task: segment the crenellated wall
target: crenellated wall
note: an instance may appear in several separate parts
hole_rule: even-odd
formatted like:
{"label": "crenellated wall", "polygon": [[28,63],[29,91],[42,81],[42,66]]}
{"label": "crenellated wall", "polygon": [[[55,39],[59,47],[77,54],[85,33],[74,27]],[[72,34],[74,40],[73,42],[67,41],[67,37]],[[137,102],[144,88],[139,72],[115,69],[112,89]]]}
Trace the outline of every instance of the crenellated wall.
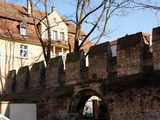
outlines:
{"label": "crenellated wall", "polygon": [[152,35],[153,48],[152,46],[153,52],[153,62],[154,68],[155,70],[159,70],[160,68],[160,60],[159,62],[160,56],[160,51],[159,53],[160,49],[160,27],[156,28],[154,28],[152,32],[153,37]]}
{"label": "crenellated wall", "polygon": [[[44,86],[45,88],[56,87],[60,84],[65,84],[69,85],[74,84],[78,84],[84,82],[94,81],[96,80],[101,81],[108,80],[110,73],[111,75],[114,71],[116,78],[120,78],[125,76],[134,75],[145,72],[145,69],[143,69],[146,60],[144,51],[150,52],[151,53],[149,50],[149,45],[145,44],[144,34],[142,33],[137,33],[132,35],[128,35],[117,40],[117,55],[116,57],[112,57],[112,52],[111,48],[114,47],[108,42],[91,47],[88,55],[89,57],[89,68],[85,67],[85,56],[83,52],[79,53],[74,53],[68,54],[66,59],[66,63],[65,63],[63,63],[62,57],[58,57],[51,59],[48,65],[49,66],[45,66],[44,62],[35,63],[30,69],[28,66],[23,67],[19,69],[16,76],[16,81],[15,90],[18,94],[18,92],[23,92],[26,88],[26,90],[30,88],[32,89],[36,89],[39,87]],[[12,78],[13,74],[9,74],[8,79]],[[153,54],[154,56],[154,51],[156,51],[156,49],[154,49],[154,41],[153,43]],[[9,82],[13,83],[13,81],[11,80],[6,80]],[[150,62],[152,62],[152,58],[150,58]],[[11,89],[11,87],[7,87],[7,89]],[[152,64],[150,65],[151,64],[147,65],[152,67]],[[159,59],[154,57],[153,57],[153,59]],[[64,68],[64,64],[65,64],[65,71]],[[113,62],[112,60],[114,60],[114,64]]]}
{"label": "crenellated wall", "polygon": [[126,35],[125,37],[118,39],[117,48],[117,73],[118,77],[129,75],[136,74],[142,72],[143,68],[142,70],[143,64],[143,48],[145,44],[144,45],[143,33],[139,33],[131,35]]}
{"label": "crenellated wall", "polygon": [[99,79],[106,79],[108,77],[111,67],[111,59],[112,57],[111,46],[109,42],[108,42],[95,46],[91,47],[89,53],[89,70],[88,68],[89,72],[88,71],[89,76],[88,74],[90,80]]}
{"label": "crenellated wall", "polygon": [[[31,68],[27,66],[20,68],[16,74],[15,70],[9,72],[6,82],[5,92],[2,96],[2,100],[19,101],[28,102],[35,101],[38,105],[38,115],[45,113],[48,117],[42,119],[44,120],[48,120],[51,118],[57,120],[67,119],[68,115],[73,112],[80,113],[75,105],[79,105],[79,101],[90,96],[95,95],[100,96],[105,103],[108,110],[108,115],[110,119],[115,120],[145,120],[158,120],[160,116],[159,106],[160,102],[160,96],[158,92],[160,88],[160,27],[158,27],[153,29],[152,38],[152,46],[151,46],[149,37],[145,34],[141,32],[136,34],[128,35],[118,39],[116,42],[108,42],[91,47],[88,55],[89,61],[89,65],[87,68],[85,65],[86,61],[83,51],[79,53],[71,53],[67,55],[65,63],[63,61],[62,57],[57,57],[50,60],[48,66],[45,66],[44,62],[35,63]],[[58,117],[61,113],[65,114],[62,118]],[[76,120],[75,114],[71,116]],[[38,120],[40,120],[43,118],[38,116]],[[114,50],[113,48],[117,48],[115,52]],[[84,94],[79,94],[82,92]],[[65,65],[65,70],[64,67],[64,63]],[[156,103],[158,107],[155,105]]]}

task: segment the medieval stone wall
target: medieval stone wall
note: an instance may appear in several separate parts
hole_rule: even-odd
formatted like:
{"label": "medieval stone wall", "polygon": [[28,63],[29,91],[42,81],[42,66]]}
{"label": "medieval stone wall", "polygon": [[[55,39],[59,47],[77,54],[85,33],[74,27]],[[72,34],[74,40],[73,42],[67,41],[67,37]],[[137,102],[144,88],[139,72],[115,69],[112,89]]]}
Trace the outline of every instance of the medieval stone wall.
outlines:
{"label": "medieval stone wall", "polygon": [[[48,66],[45,66],[44,62],[35,63],[32,67],[26,66],[19,69],[17,74],[15,70],[9,72],[6,82],[6,88],[0,100],[8,100],[14,102],[32,102],[37,103],[38,113],[38,120],[64,120],[73,118],[74,119],[80,119],[78,107],[80,99],[85,99],[90,96],[95,95],[100,96],[105,103],[108,110],[108,119],[115,120],[159,120],[160,116],[160,77],[160,27],[153,29],[152,38],[152,46],[145,41],[151,41],[146,37],[144,33],[137,33],[132,35],[128,35],[117,40],[116,44],[117,46],[116,56],[112,54],[112,44],[108,42],[91,47],[88,55],[89,57],[89,66],[86,68],[84,53],[71,53],[67,55],[66,62],[64,63],[61,57],[57,57],[50,60]],[[41,115],[45,113],[45,117]],[[65,63],[65,69],[63,68]],[[82,94],[79,94],[81,90]]]}

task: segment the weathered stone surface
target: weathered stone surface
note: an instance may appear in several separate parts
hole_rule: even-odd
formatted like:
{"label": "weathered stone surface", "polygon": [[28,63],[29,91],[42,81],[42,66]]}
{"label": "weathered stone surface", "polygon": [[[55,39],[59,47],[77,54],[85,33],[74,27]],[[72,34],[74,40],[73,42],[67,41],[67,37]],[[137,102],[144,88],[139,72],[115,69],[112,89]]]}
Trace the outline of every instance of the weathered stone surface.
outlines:
{"label": "weathered stone surface", "polygon": [[[45,101],[38,103],[38,105],[37,106],[39,110],[38,113],[38,120],[70,120],[66,118],[68,117],[67,108],[68,103],[67,101],[69,100],[65,99],[63,99],[59,98],[61,99],[56,99],[48,100],[44,102]],[[59,102],[56,102],[57,101]]]}
{"label": "weathered stone surface", "polygon": [[143,48],[144,44],[143,35],[142,33],[138,33],[136,34],[135,34],[127,36],[124,37],[119,39],[117,45],[117,71],[118,77],[124,76],[127,75],[136,74],[142,72],[143,68]]}
{"label": "weathered stone surface", "polygon": [[112,55],[110,45],[108,41],[107,43],[105,43],[95,46],[91,47],[89,53],[89,77],[90,81],[92,78],[92,80],[97,79],[107,79],[109,72],[110,72],[111,64]]}
{"label": "weathered stone surface", "polygon": [[108,99],[106,99],[108,102],[108,107],[110,114],[110,118],[113,120],[136,120],[158,120],[160,116],[160,109],[159,111],[160,105],[160,95],[158,94],[159,88],[139,88],[141,89],[131,88],[133,89],[128,89],[127,91],[116,93],[109,93],[111,94],[107,95]]}
{"label": "weathered stone surface", "polygon": [[[110,66],[110,56],[111,56],[109,44],[107,43],[93,47],[91,49],[90,54],[90,60],[89,73],[91,81],[87,81],[83,75],[84,73],[88,75],[88,72],[85,73],[83,68],[85,68],[84,60],[84,56],[81,54],[76,54],[72,53],[67,56],[66,67],[65,75],[64,73],[64,69],[61,57],[56,58],[51,60],[47,68],[46,73],[43,71],[44,65],[43,63],[34,64],[30,72],[29,71],[29,67],[23,67],[19,69],[17,76],[15,76],[15,72],[11,73],[7,76],[9,80],[6,88],[10,90],[12,83],[11,83],[15,78],[17,83],[16,87],[17,93],[5,94],[0,97],[0,100],[4,100],[12,102],[33,103],[37,103],[37,112],[38,120],[82,120],[82,115],[83,107],[86,101],[92,96],[99,96],[105,104],[103,104],[104,109],[107,116],[107,120],[159,120],[160,116],[160,73],[159,68],[160,60],[159,56],[160,46],[159,47],[160,29],[156,27],[153,31],[153,62],[152,59],[152,54],[149,50],[149,46],[146,46],[144,40],[145,39],[142,33],[139,33],[122,38],[118,40],[117,53],[117,58],[112,56]],[[115,73],[118,72],[118,79],[117,77],[113,80],[109,82],[103,82],[110,80],[110,77],[107,77],[109,71],[110,76],[110,71]],[[40,89],[30,89],[29,87],[37,86],[41,85],[39,81],[44,79],[46,80],[46,87],[40,87]],[[154,70],[148,71],[148,69],[146,73],[146,67],[152,67],[152,64],[154,64]],[[98,80],[94,80],[93,74],[96,74],[97,78],[104,79],[104,81]],[[85,81],[82,85],[80,81]],[[31,73],[31,77],[34,76],[31,79],[29,73]],[[103,75],[101,71],[105,71]]]}
{"label": "weathered stone surface", "polygon": [[40,87],[40,85],[43,86],[45,85],[45,66],[43,61],[38,63],[33,64],[33,65],[30,72],[31,77],[30,84],[30,88],[32,89],[36,89]]}
{"label": "weathered stone surface", "polygon": [[6,81],[5,86],[5,93],[10,94],[13,92],[15,92],[16,84],[16,70],[11,70],[13,71],[9,71]]}
{"label": "weathered stone surface", "polygon": [[58,85],[63,83],[64,81],[64,66],[63,61],[61,56],[51,59],[46,69],[46,87],[49,87],[58,86]]}
{"label": "weathered stone surface", "polygon": [[66,68],[65,72],[66,76],[66,83],[68,84],[72,84],[78,82],[80,82],[84,80],[83,77],[84,79],[83,74],[84,72],[83,71],[85,64],[85,62],[83,58],[83,51],[81,55],[81,53],[71,53],[67,55],[66,64]]}
{"label": "weathered stone surface", "polygon": [[153,61],[154,69],[156,70],[160,70],[160,27],[156,27],[158,28],[154,28],[152,34],[153,35],[152,37],[153,47],[152,45],[153,53]]}
{"label": "weathered stone surface", "polygon": [[21,67],[18,71],[16,79],[16,92],[18,93],[23,92],[23,91],[28,89],[29,87],[30,76],[29,67],[27,66],[23,67]]}

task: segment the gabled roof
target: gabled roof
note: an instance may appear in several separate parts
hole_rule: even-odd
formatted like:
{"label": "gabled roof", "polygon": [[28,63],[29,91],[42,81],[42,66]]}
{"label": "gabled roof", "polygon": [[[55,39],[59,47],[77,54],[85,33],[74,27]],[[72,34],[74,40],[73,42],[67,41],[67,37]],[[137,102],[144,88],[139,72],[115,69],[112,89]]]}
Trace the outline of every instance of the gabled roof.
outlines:
{"label": "gabled roof", "polygon": [[[66,22],[66,24],[68,27],[69,36],[68,37],[71,48],[74,48],[74,41],[76,30],[76,25],[74,23],[70,22]],[[88,51],[89,49],[92,45],[91,41],[88,39],[87,39],[82,46],[82,48],[84,51]],[[87,35],[83,32],[82,31],[80,36],[82,39],[83,41],[83,38]]]}
{"label": "gabled roof", "polygon": [[15,41],[15,40],[21,42],[33,43],[34,45],[34,43],[39,44],[39,43],[35,30],[33,25],[29,24],[27,24],[27,35],[28,36],[24,37],[20,35],[19,26],[21,22],[14,21],[9,19],[1,19],[0,17],[0,38],[1,38],[5,39],[4,38],[8,40]]}
{"label": "gabled roof", "polygon": [[[36,34],[33,23],[33,18],[27,14],[27,9],[24,7],[17,5],[9,3],[4,2],[0,2],[0,38],[4,38],[12,40],[16,40],[21,41],[25,39],[25,41],[32,43],[40,44]],[[28,23],[27,24],[27,37],[23,38],[19,33],[18,25],[22,22]],[[67,27],[68,25],[69,34],[73,34],[74,36],[76,28],[74,24],[70,22],[66,22]],[[37,19],[42,20],[45,16],[46,15],[42,12],[35,10],[33,12],[34,17],[35,15]],[[81,33],[84,35],[86,35],[83,32]],[[74,40],[73,38],[72,41]]]}
{"label": "gabled roof", "polygon": [[[67,21],[65,22],[68,27],[68,30],[70,34],[75,34],[76,30],[76,26],[73,22]],[[87,35],[83,32],[81,32],[81,35],[83,36]]]}
{"label": "gabled roof", "polygon": [[[24,21],[28,23],[33,23],[33,21],[32,17],[30,17],[27,13],[27,12],[26,8],[18,5],[8,3],[2,2],[0,2],[0,18],[4,18],[13,20],[18,21]],[[40,19],[45,16],[44,15],[42,12],[34,10],[34,16],[35,16]]]}

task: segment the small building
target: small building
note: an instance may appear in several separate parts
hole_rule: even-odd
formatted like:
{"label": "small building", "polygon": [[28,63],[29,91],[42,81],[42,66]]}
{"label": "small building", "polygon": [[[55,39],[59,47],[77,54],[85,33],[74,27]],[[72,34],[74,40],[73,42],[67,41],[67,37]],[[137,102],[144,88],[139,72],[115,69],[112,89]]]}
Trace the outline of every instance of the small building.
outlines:
{"label": "small building", "polygon": [[[36,62],[38,62],[44,60],[42,47],[39,38],[40,36],[44,42],[48,39],[48,35],[47,28],[45,25],[46,20],[45,15],[44,13],[36,10],[31,10],[30,4],[29,0],[27,2],[27,7],[20,6],[13,4],[2,2],[0,2],[0,65],[1,83],[5,84],[5,78],[9,70],[13,70],[13,69],[17,70],[22,66],[31,65]],[[64,21],[63,17],[59,16],[59,15],[54,8],[48,16],[51,28],[50,30],[51,32],[51,57],[55,57],[61,55],[66,55],[69,51],[73,51],[74,41],[75,29],[76,29],[74,24],[70,22]],[[83,49],[87,50],[91,47],[91,42],[87,40],[83,47]],[[41,34],[37,34],[37,32],[35,28],[35,22],[38,26]],[[37,21],[31,16],[32,12],[34,17],[36,17]],[[2,85],[0,89],[1,92],[3,88],[3,86]],[[85,36],[85,33],[82,32],[82,35]]]}
{"label": "small building", "polygon": [[[13,69],[17,71],[20,67],[28,65],[30,66],[34,63],[44,60],[42,45],[39,38],[40,36],[45,44],[48,38],[47,28],[45,25],[46,19],[44,13],[36,10],[32,11],[29,0],[27,0],[27,6],[25,7],[13,4],[2,2],[0,2],[0,76],[0,93],[2,93],[5,85],[5,81],[7,76],[8,71],[13,70]],[[69,51],[73,51],[74,43],[74,38],[76,27],[73,23],[65,21],[56,11],[54,8],[48,16],[51,28],[51,57],[61,56],[65,56]],[[21,119],[18,117],[30,116],[29,120],[35,120],[36,116],[36,106],[33,104],[28,105],[26,104],[16,105],[18,104],[10,104],[8,105],[7,101],[1,102],[0,105],[0,113],[4,114],[12,119]],[[86,51],[90,48],[91,42],[87,40],[85,44],[82,48]],[[35,23],[37,24],[40,31],[38,34],[35,28]],[[16,116],[16,112],[22,112],[20,116]],[[31,14],[35,16],[37,20],[35,22]],[[82,35],[85,36],[85,35],[82,31]],[[8,112],[8,108],[10,109]],[[28,111],[27,113],[26,115],[26,111]]]}

